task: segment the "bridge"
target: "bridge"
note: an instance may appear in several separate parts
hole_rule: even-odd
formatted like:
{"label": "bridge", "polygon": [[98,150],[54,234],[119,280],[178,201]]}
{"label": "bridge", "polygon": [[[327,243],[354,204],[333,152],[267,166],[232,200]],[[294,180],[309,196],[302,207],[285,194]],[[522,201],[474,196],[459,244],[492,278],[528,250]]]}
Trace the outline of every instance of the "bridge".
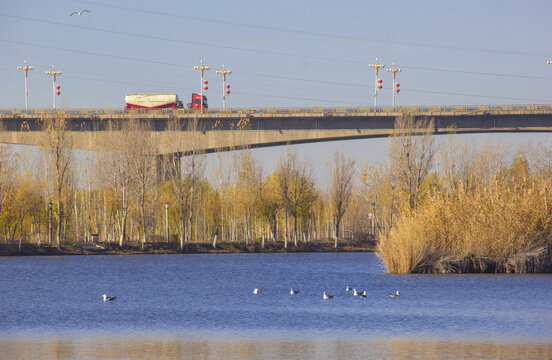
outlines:
{"label": "bridge", "polygon": [[[252,148],[329,141],[385,137],[392,135],[396,117],[407,114],[419,119],[434,119],[434,134],[465,133],[538,132],[552,132],[552,105],[504,105],[500,106],[397,107],[311,108],[281,108],[210,110],[203,113],[185,109],[165,110],[82,110],[70,109],[56,112],[68,119],[72,148],[99,151],[105,150],[104,133],[110,131],[109,123],[120,123],[130,119],[146,121],[159,144],[158,154],[185,153],[195,150],[209,152],[246,147]],[[53,110],[0,110],[0,143],[27,145],[40,145],[42,128],[40,119],[57,113]],[[179,129],[175,131],[168,126],[171,122],[179,124]]]}

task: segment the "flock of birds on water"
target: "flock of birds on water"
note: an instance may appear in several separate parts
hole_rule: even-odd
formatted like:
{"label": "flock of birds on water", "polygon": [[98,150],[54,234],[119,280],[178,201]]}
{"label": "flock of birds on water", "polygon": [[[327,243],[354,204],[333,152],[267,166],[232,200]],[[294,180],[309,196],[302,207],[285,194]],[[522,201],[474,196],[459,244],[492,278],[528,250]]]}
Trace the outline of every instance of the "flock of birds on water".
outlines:
{"label": "flock of birds on water", "polygon": [[[349,286],[346,287],[346,292],[352,292],[354,296],[359,296],[359,298],[366,298],[368,292],[358,290]],[[104,293],[102,296],[104,302],[114,301],[118,296],[108,296]],[[335,295],[328,294],[324,291],[322,296],[323,300],[333,299]],[[399,298],[399,292],[398,290],[394,293],[387,293],[390,298]],[[290,290],[290,295],[294,295],[299,294],[300,291],[292,288]],[[258,295],[260,292],[259,288],[255,288],[253,291],[253,294]]]}
{"label": "flock of birds on water", "polygon": [[[359,298],[366,298],[367,294],[367,292],[358,290],[349,286],[345,288],[346,292],[352,292],[354,297],[355,296],[359,296]],[[326,291],[324,291],[322,296],[323,300],[333,299],[335,295],[331,295],[326,293]],[[399,296],[399,292],[398,290],[394,293],[388,293],[389,298],[398,298]],[[299,293],[301,291],[291,288],[290,291],[290,295],[295,295]],[[259,288],[255,288],[253,291],[253,294],[258,295],[260,292]]]}

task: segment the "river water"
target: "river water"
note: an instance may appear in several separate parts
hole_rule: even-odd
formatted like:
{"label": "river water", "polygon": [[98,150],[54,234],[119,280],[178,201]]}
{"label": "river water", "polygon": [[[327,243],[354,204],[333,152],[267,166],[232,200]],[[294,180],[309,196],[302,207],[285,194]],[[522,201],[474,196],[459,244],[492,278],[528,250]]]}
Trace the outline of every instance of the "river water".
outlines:
{"label": "river water", "polygon": [[[0,358],[81,359],[140,359],[144,358],[219,359],[503,359],[552,359],[552,275],[387,275],[374,253],[313,253],[309,254],[258,254],[24,257],[0,257]],[[346,291],[346,285],[368,291],[365,299]],[[102,293],[118,297],[114,302],[103,302]],[[336,297],[326,300],[321,297],[324,291]],[[387,293],[400,291],[399,298],[390,298]],[[301,292],[290,296],[291,287]]]}

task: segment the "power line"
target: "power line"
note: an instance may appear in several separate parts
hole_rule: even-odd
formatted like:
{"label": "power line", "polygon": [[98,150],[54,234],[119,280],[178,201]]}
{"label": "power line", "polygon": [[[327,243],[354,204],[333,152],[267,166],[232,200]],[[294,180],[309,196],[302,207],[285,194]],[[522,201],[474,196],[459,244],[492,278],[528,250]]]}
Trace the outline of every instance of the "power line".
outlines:
{"label": "power line", "polygon": [[529,101],[536,102],[547,103],[551,100],[538,99],[534,99],[514,97],[496,96],[487,95],[473,94],[455,93],[439,91],[416,90],[412,89],[401,89],[401,91],[405,91],[409,92],[430,94],[443,95],[457,96],[470,97],[481,98],[498,99],[518,101]]}
{"label": "power line", "polygon": [[29,46],[61,51],[69,52],[73,53],[89,55],[111,58],[122,60],[134,61],[153,64],[160,65],[166,65],[180,67],[190,67],[190,65],[179,64],[175,63],[171,63],[153,60],[141,59],[134,57],[115,55],[95,52],[80,50],[76,50],[47,45],[30,43],[25,42],[8,40],[4,39],[0,39],[0,42],[10,43],[12,44]]}
{"label": "power line", "polygon": [[[174,42],[176,43],[240,51],[273,55],[285,56],[315,60],[342,62],[345,60],[337,58],[316,56],[248,48],[177,39],[150,35],[148,34],[140,34],[123,31],[112,30],[80,25],[57,22],[41,19],[1,13],[0,16],[21,20],[30,21],[53,25],[70,27],[80,29],[100,32],[161,41]],[[535,53],[526,53],[508,50],[503,50],[483,48],[473,48],[453,46],[416,43],[363,38],[321,33],[275,28],[263,26],[254,26],[262,29],[275,30],[289,32],[297,32],[315,36],[342,38],[353,40],[419,47],[423,47],[476,52],[483,52],[540,57],[545,57],[549,54]],[[167,16],[176,16],[204,21],[210,21],[210,20],[185,16],[146,11],[141,11],[149,13],[160,14]],[[251,27],[253,26],[223,21],[212,21],[218,23]],[[111,7],[132,11],[140,11],[142,10],[115,6]],[[349,62],[364,64],[368,63],[365,61],[357,61],[348,59]]]}
{"label": "power line", "polygon": [[102,3],[88,0],[77,0],[78,2],[96,5],[108,8],[117,9],[127,12],[129,11],[154,15],[192,20],[200,22],[205,22],[247,28],[252,29],[274,31],[286,33],[307,35],[311,36],[342,39],[365,42],[390,44],[397,45],[443,49],[463,51],[493,53],[519,55],[538,57],[548,56],[548,54],[522,52],[509,50],[482,48],[476,48],[456,46],[397,41],[379,39],[339,34],[316,32],[303,30],[285,28],[263,25],[242,23],[220,20],[216,20],[180,14],[162,12],[154,10],[150,10]]}
{"label": "power line", "polygon": [[[12,44],[36,47],[53,50],[63,51],[72,53],[90,55],[122,60],[127,60],[158,65],[165,65],[192,69],[191,65],[173,63],[161,61],[109,54],[82,50],[78,50],[70,49],[54,46],[2,39],[0,41]],[[490,76],[512,78],[522,78],[542,80],[551,80],[552,78],[548,77],[516,74],[506,74],[485,72],[481,72],[447,69],[425,67],[407,66],[403,66],[403,68],[416,70],[446,72],[466,74],[482,76]],[[349,82],[341,82],[313,79],[308,79],[288,76],[269,74],[251,73],[235,71],[235,73],[252,76],[305,82],[325,84],[345,86],[364,87],[366,84],[356,84]]]}
{"label": "power line", "polygon": [[[86,26],[55,22],[46,20],[19,16],[0,13],[0,16],[22,20],[26,20],[53,25],[70,27],[80,29],[140,38],[141,39],[145,38],[158,41],[174,42],[184,44],[209,47],[271,55],[285,56],[315,60],[338,62],[345,61],[362,65],[368,65],[368,61],[363,61],[351,59],[344,59],[328,57],[315,56],[255,49],[222,45],[212,44],[201,42],[189,41],[135,33],[97,28]],[[484,72],[479,72],[451,69],[436,68],[432,67],[402,66],[412,70],[431,71],[490,76],[499,77],[513,77],[543,80],[541,79],[552,79],[552,78],[539,76],[519,74],[511,74]],[[25,45],[36,46],[40,46],[53,49],[85,54],[129,60],[133,59],[139,61],[164,65],[169,65],[191,67],[194,65],[177,64],[173,64],[162,62],[125,57],[82,51],[72,50],[27,43],[21,43]],[[2,41],[10,42],[7,39]]]}
{"label": "power line", "polygon": [[[342,62],[344,59],[299,54],[257,49],[232,46],[185,40],[142,34],[133,33],[122,31],[111,30],[79,25],[55,22],[47,20],[32,18],[0,13],[0,16],[17,19],[42,23],[59,26],[63,26],[80,29],[120,35],[134,37],[141,39],[147,39],[159,41],[164,41],[190,45],[224,49],[253,53],[291,57],[325,61]],[[348,61],[366,65],[366,62],[358,61]]]}

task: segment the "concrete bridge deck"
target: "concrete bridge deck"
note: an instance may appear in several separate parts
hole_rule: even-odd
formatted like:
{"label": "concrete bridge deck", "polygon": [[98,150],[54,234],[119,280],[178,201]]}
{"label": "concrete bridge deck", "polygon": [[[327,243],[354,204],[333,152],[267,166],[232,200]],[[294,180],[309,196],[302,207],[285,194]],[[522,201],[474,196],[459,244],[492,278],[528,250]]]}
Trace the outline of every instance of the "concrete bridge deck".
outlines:
{"label": "concrete bridge deck", "polygon": [[[433,119],[435,124],[434,134],[461,133],[519,132],[552,132],[552,105],[504,105],[497,106],[396,107],[319,108],[281,108],[210,110],[203,114],[185,109],[165,110],[120,110],[100,109],[84,110],[70,109],[56,112],[68,119],[70,124],[69,131],[74,149],[102,151],[105,147],[106,132],[111,132],[109,124],[119,124],[129,119],[146,121],[159,143],[159,154],[184,153],[194,149],[200,149],[209,152],[219,149],[229,149],[246,146],[254,148],[279,145],[390,136],[396,117],[408,114],[418,118]],[[45,109],[41,110],[0,110],[0,142],[27,145],[40,145],[42,127],[40,119],[55,114],[55,110]],[[179,124],[179,131],[168,131],[170,122]]]}

